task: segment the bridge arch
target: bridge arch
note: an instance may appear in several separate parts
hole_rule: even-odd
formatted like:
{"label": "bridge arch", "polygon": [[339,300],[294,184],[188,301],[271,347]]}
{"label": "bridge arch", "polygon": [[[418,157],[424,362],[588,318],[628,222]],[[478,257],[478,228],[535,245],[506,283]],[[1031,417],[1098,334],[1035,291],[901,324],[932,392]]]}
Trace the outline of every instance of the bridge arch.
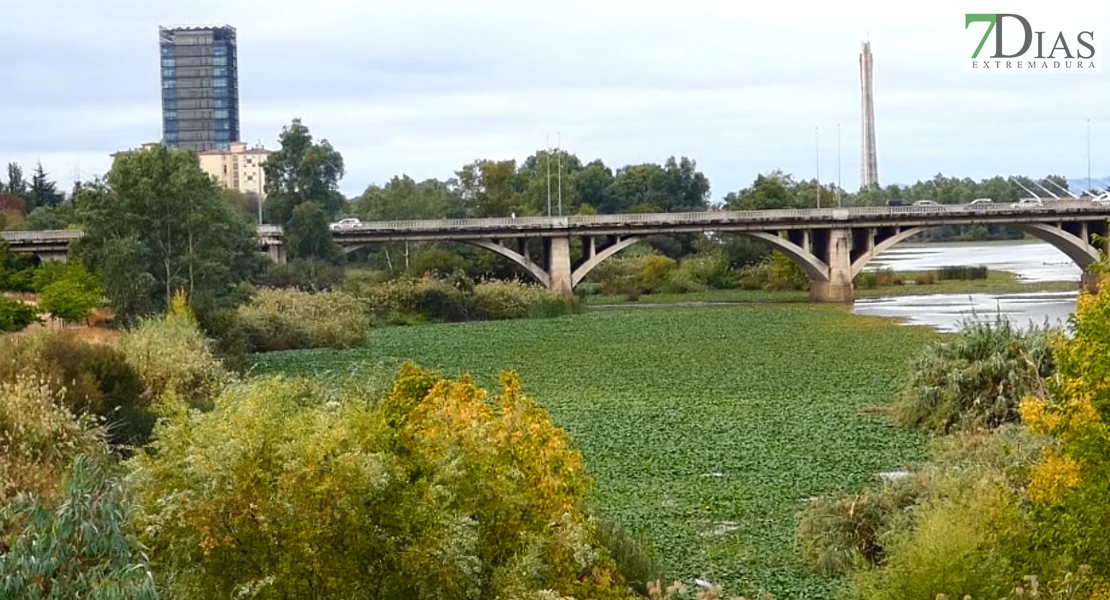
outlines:
{"label": "bridge arch", "polygon": [[547,288],[551,288],[551,278],[548,272],[542,267],[534,262],[528,257],[512,249],[502,245],[496,242],[484,240],[465,240],[465,242],[474,246],[489,250],[507,258],[522,267],[532,275],[536,280]]}
{"label": "bridge arch", "polygon": [[789,258],[804,271],[812,282],[830,282],[829,266],[810,251],[780,236],[766,232],[737,232],[737,233],[767,242],[775,249],[781,252]]}
{"label": "bridge arch", "polygon": [[[1085,240],[1057,226],[1041,223],[1028,223],[1008,225],[1051,245],[1065,254],[1084,271],[1099,259],[1098,250]],[[882,253],[922,232],[940,226],[914,227],[903,230],[877,244],[870,250],[862,254],[853,261],[851,270],[853,279],[860,274],[869,262]]]}
{"label": "bridge arch", "polygon": [[628,247],[644,239],[640,237],[630,237],[624,238],[598,252],[588,259],[573,272],[572,277],[572,287],[576,287],[585,277],[592,270],[607,259]]}

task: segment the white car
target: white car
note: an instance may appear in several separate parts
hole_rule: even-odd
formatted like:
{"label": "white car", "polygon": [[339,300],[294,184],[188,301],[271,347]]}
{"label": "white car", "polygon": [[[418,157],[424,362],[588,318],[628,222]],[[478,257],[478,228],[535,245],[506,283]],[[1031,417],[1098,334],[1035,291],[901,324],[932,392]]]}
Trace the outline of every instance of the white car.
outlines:
{"label": "white car", "polygon": [[341,231],[350,230],[359,227],[362,223],[356,218],[346,218],[330,225],[330,231]]}
{"label": "white car", "polygon": [[975,208],[990,208],[995,203],[989,198],[978,198],[969,203],[968,207]]}
{"label": "white car", "polygon": [[1011,206],[1021,208],[1034,208],[1043,207],[1044,205],[1043,201],[1038,198],[1023,198]]}
{"label": "white car", "polygon": [[929,200],[919,200],[913,203],[913,205],[916,206],[939,207],[941,205],[935,201]]}

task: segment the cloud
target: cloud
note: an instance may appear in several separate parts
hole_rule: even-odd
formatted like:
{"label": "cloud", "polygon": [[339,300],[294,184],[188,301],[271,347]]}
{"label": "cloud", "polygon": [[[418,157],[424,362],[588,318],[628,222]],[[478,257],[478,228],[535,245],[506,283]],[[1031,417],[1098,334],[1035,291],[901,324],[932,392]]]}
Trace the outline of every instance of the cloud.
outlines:
{"label": "cloud", "polygon": [[[885,183],[910,182],[939,172],[978,177],[1004,173],[1086,173],[1086,118],[1093,119],[1092,156],[1098,173],[1110,173],[1110,114],[1105,107],[1110,74],[976,76],[960,72],[963,3],[940,0],[910,10],[897,3],[863,0],[851,3],[773,2],[575,0],[546,4],[499,0],[463,3],[443,0],[404,3],[174,0],[157,3],[143,1],[19,0],[4,16],[13,26],[0,41],[0,81],[6,82],[0,121],[0,159],[32,165],[39,160],[67,186],[76,169],[86,176],[109,168],[109,153],[161,137],[157,36],[158,25],[231,24],[239,31],[241,138],[273,147],[282,126],[300,116],[316,137],[329,139],[344,155],[349,172],[342,186],[349,195],[403,172],[417,178],[446,176],[476,158],[524,158],[561,134],[563,146],[587,161],[598,157],[615,166],[690,155],[710,178],[716,198],[751,182],[757,173],[781,168],[805,179],[815,176],[819,149],[821,179],[841,178],[846,188],[857,186],[859,157],[859,44],[868,35],[873,47],[880,180]],[[1097,3],[1068,3],[1073,14],[1093,10]],[[1041,4],[1027,3],[1013,10],[1034,10]]]}

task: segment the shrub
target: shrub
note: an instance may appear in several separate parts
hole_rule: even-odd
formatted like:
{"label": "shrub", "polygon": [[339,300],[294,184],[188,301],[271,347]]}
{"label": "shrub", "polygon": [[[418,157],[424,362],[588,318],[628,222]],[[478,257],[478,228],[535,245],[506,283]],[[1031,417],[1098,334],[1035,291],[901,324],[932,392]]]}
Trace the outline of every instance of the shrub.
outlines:
{"label": "shrub", "polygon": [[889,482],[878,489],[866,488],[861,493],[840,497],[824,497],[813,500],[801,511],[797,539],[807,569],[822,576],[836,576],[845,574],[856,568],[876,564],[882,557],[884,540],[897,516],[915,504],[922,492],[916,479]]}
{"label": "shrub", "polygon": [[738,285],[741,289],[778,291],[793,290],[806,290],[809,286],[809,280],[803,270],[794,263],[786,256],[776,251],[771,253],[767,259],[760,264],[743,268],[738,275]]}
{"label": "shrub", "polygon": [[937,276],[935,272],[927,272],[920,274],[916,275],[914,280],[916,285],[931,285],[936,284],[937,280]]}
{"label": "shrub", "polygon": [[263,351],[329,347],[334,348],[351,348],[365,343],[369,323],[361,302],[344,292],[325,292],[311,293],[295,290],[261,289],[250,302],[238,309],[238,314],[253,349]]}
{"label": "shrub", "polygon": [[494,320],[515,319],[530,317],[555,317],[579,310],[580,304],[574,299],[563,299],[545,288],[536,285],[513,281],[494,280],[476,284],[474,291],[475,303],[479,314],[482,318]]}
{"label": "shrub", "polygon": [[158,575],[176,598],[224,598],[264,586],[267,598],[362,598],[478,597],[525,598],[545,589],[577,597],[618,597],[623,581],[597,542],[597,533],[582,508],[589,483],[580,454],[570,446],[567,436],[525,395],[512,374],[502,376],[502,390],[491,397],[467,378],[452,380],[405,365],[384,399],[359,396],[333,398],[315,381],[278,378],[256,380],[227,389],[212,412],[191,416],[176,412],[158,424],[158,450],[132,459],[132,485],[138,505],[137,527],[166,570]]}
{"label": "shrub", "polygon": [[345,278],[344,269],[327,261],[315,258],[289,260],[286,264],[271,263],[268,268],[256,277],[253,281],[260,286],[276,288],[293,288],[305,291],[328,291],[338,286]]}
{"label": "shrub", "polygon": [[1029,519],[1021,510],[1019,494],[994,478],[984,477],[969,483],[961,478],[934,484],[939,487],[916,510],[913,527],[893,533],[886,547],[886,558],[880,568],[860,570],[853,578],[853,586],[862,600],[932,600],[942,594],[950,598],[998,598],[1008,594],[1014,581],[1019,581],[1025,566],[1021,550],[1022,543],[1031,531]]}
{"label": "shrub", "polygon": [[985,266],[942,266],[938,272],[938,279],[943,280],[983,280],[988,278],[988,268]]}
{"label": "shrub", "polygon": [[910,365],[910,376],[894,409],[897,420],[903,425],[943,433],[956,429],[991,428],[1018,419],[1018,404],[1027,394],[1043,394],[1044,384],[1043,379],[1053,372],[1053,360],[1048,347],[1046,330],[1038,327],[1022,333],[1000,317],[994,322],[967,322],[959,335],[929,345]]}
{"label": "shrub", "polygon": [[182,293],[177,293],[173,298],[166,315],[142,320],[138,326],[124,334],[117,343],[146,385],[148,402],[152,403],[170,390],[194,409],[208,410],[221,389],[230,382],[230,375],[211,351],[211,342],[200,332],[196,319],[186,305]]}
{"label": "shrub", "polygon": [[736,282],[734,275],[730,272],[727,257],[723,252],[697,254],[683,258],[678,265],[677,273],[681,273],[697,283],[713,289],[729,289],[735,287]]}
{"label": "shrub", "polygon": [[661,578],[662,570],[649,546],[612,520],[602,518],[597,520],[598,543],[607,550],[626,583],[641,595],[647,595],[649,585]]}
{"label": "shrub", "polygon": [[106,424],[109,442],[118,445],[141,445],[146,443],[154,422],[143,382],[135,368],[129,364],[126,356],[114,346],[88,342],[67,331],[53,333],[44,331],[36,335],[11,337],[0,342],[0,380],[13,381],[22,376],[36,377],[50,387],[68,410],[80,415],[92,415]]}
{"label": "shrub", "polygon": [[[32,376],[19,376],[12,380],[0,382],[0,507],[11,506],[17,494],[24,493],[48,500],[55,498],[61,476],[75,456],[94,450],[103,443],[103,438],[92,426],[92,419],[85,417],[76,418],[64,405],[57,390],[47,382]],[[0,518],[0,543],[11,526],[11,517]]]}
{"label": "shrub", "polygon": [[0,520],[17,519],[25,523],[10,539],[10,550],[0,553],[0,597],[12,600],[44,600],[58,598],[83,598],[91,600],[156,600],[158,596],[146,559],[129,523],[130,509],[117,467],[103,451],[78,457],[65,477],[61,501],[55,507],[38,496],[24,497],[17,503],[0,507]]}
{"label": "shrub", "polygon": [[5,332],[12,332],[19,331],[27,327],[33,323],[41,322],[38,316],[38,311],[32,306],[20,301],[4,297],[0,297],[0,331]]}
{"label": "shrub", "polygon": [[[462,289],[443,280],[426,277],[418,280],[405,278],[374,285],[362,286],[358,293],[375,319],[388,322],[396,322],[410,319],[415,316],[447,322],[464,321],[471,317],[474,310],[473,301]],[[466,283],[460,283],[464,288]]]}

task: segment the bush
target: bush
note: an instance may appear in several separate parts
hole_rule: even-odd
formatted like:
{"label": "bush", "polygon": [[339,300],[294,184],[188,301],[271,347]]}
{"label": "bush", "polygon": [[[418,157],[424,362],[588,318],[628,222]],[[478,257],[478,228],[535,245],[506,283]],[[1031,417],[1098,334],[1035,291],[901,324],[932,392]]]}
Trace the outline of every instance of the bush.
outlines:
{"label": "bush", "polygon": [[143,320],[119,339],[118,345],[146,385],[148,403],[152,403],[170,390],[194,409],[208,410],[221,389],[231,381],[231,376],[213,354],[210,342],[201,332],[195,318],[185,304],[183,295],[179,294],[174,296],[167,314]]}
{"label": "bush", "polygon": [[41,322],[38,316],[38,311],[32,306],[20,301],[4,297],[0,297],[0,331],[5,332],[13,332],[22,330],[33,323]]}
{"label": "bush", "polygon": [[883,554],[884,538],[898,515],[911,507],[919,498],[921,491],[915,479],[889,482],[878,489],[867,488],[858,494],[841,497],[826,497],[813,500],[801,511],[797,537],[797,542],[808,570],[824,576],[839,576],[861,567],[878,563]]}
{"label": "bush", "polygon": [[597,520],[598,543],[606,549],[626,583],[640,594],[647,596],[649,585],[662,577],[662,570],[650,548],[642,541],[612,520],[602,518]]}
{"label": "bush", "polygon": [[345,278],[344,269],[327,261],[315,258],[289,260],[286,264],[271,263],[268,268],[256,277],[254,281],[259,286],[275,288],[293,288],[305,291],[328,291],[338,286]]}
{"label": "bush", "polygon": [[736,286],[735,276],[730,272],[726,255],[719,252],[708,253],[697,254],[683,258],[679,263],[675,275],[686,278],[708,288],[719,289],[730,289]]}
{"label": "bush", "polygon": [[475,285],[474,296],[478,315],[482,318],[493,320],[515,319],[531,317],[538,318],[559,316],[580,310],[580,303],[575,299],[563,299],[545,288],[536,285],[513,281],[492,280]]}
{"label": "bush", "polygon": [[805,290],[809,288],[809,280],[804,271],[794,263],[786,256],[776,251],[771,253],[769,257],[762,263],[742,269],[738,275],[738,285],[741,289],[752,290],[783,291],[788,290]]}
{"label": "bush", "polygon": [[79,415],[93,415],[107,426],[108,440],[115,445],[141,445],[147,443],[154,421],[144,384],[135,368],[129,364],[126,356],[114,346],[84,341],[69,331],[53,333],[45,331],[33,336],[8,337],[0,345],[0,381],[13,381],[22,376],[36,377],[47,385],[67,409]]}
{"label": "bush", "polygon": [[1000,317],[994,322],[968,322],[957,336],[931,344],[910,364],[910,376],[894,409],[895,416],[902,425],[943,433],[959,429],[992,428],[1018,419],[1018,403],[1027,395],[1044,395],[1044,379],[1052,373],[1054,364],[1048,345],[1047,330],[1038,327],[1025,332],[1015,329],[1009,322]]}
{"label": "bush", "polygon": [[916,285],[931,285],[936,284],[938,279],[936,273],[932,272],[927,272],[925,273],[916,275],[914,280]]}
{"label": "bush", "polygon": [[985,266],[942,266],[937,273],[940,280],[983,280],[988,278],[988,268]]}
{"label": "bush", "polygon": [[[176,412],[158,424],[158,451],[138,455],[131,463],[139,531],[165,570],[158,574],[173,596],[200,600],[232,597],[239,591],[265,586],[265,598],[448,598],[619,597],[624,582],[598,542],[596,529],[582,509],[589,484],[580,453],[535,403],[521,394],[519,383],[512,374],[502,375],[502,389],[491,397],[468,378],[452,380],[405,365],[384,399],[356,396],[335,398],[314,381],[275,378],[251,381],[228,389],[209,413],[191,416]],[[559,595],[535,595],[546,588]]]}
{"label": "bush", "polygon": [[361,302],[344,292],[325,292],[311,293],[295,290],[261,289],[247,305],[239,307],[238,315],[252,348],[257,351],[269,351],[328,347],[341,349],[355,347],[365,342],[369,324]]}
{"label": "bush", "polygon": [[1011,591],[1013,583],[1020,579],[1027,564],[1023,559],[1021,546],[1031,530],[1028,517],[1022,513],[1018,494],[994,478],[984,477],[969,484],[963,480],[951,480],[936,484],[941,487],[920,505],[911,528],[895,532],[886,547],[887,555],[881,568],[861,570],[853,577],[853,586],[862,600],[934,600],[940,593],[950,598],[999,598]]}
{"label": "bush", "polygon": [[[11,506],[17,494],[26,493],[49,501],[55,497],[62,474],[76,455],[94,451],[103,442],[103,437],[93,427],[93,419],[86,417],[76,418],[64,405],[59,393],[51,384],[33,376],[19,376],[12,380],[0,382],[0,507]],[[0,517],[0,558],[4,539],[12,526],[11,518]]]}
{"label": "bush", "polygon": [[408,321],[416,317],[449,322],[464,321],[471,318],[474,309],[473,300],[461,289],[443,280],[427,277],[417,280],[405,278],[380,284],[360,286],[358,295],[376,320],[395,323]]}
{"label": "bush", "polygon": [[101,451],[78,457],[65,477],[61,501],[56,506],[40,497],[29,496],[12,505],[0,506],[0,520],[17,519],[25,523],[10,539],[10,550],[0,553],[0,597],[10,600],[42,600],[58,598],[82,598],[90,600],[156,600],[158,596],[146,559],[129,522],[130,507],[118,467],[110,457]]}

